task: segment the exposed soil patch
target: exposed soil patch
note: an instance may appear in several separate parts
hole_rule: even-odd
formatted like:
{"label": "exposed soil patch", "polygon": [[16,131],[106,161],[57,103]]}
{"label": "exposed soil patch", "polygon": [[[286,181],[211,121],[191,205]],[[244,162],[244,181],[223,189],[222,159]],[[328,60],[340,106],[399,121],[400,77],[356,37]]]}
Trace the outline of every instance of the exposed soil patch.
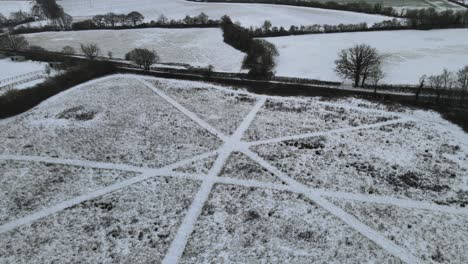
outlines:
{"label": "exposed soil patch", "polygon": [[85,109],[83,106],[76,106],[78,107],[73,107],[64,111],[57,115],[57,118],[61,119],[65,119],[77,121],[88,121],[94,119],[97,113],[97,111]]}

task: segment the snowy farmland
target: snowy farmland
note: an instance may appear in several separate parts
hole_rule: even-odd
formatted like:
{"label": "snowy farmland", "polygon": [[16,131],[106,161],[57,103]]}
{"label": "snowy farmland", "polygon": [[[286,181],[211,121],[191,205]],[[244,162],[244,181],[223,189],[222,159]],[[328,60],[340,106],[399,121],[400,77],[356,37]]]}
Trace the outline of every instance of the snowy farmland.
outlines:
{"label": "snowy farmland", "polygon": [[278,65],[276,69],[277,75],[286,76],[311,78],[325,80],[341,80],[334,71],[334,63],[340,50],[359,44],[364,43],[376,48],[381,53],[386,56],[386,62],[384,66],[385,78],[382,82],[400,84],[416,84],[421,75],[439,74],[443,69],[456,70],[466,65],[468,60],[468,29],[450,29],[444,30],[417,31],[413,30],[376,32],[342,33],[280,37],[266,39],[276,45],[279,51]]}
{"label": "snowy farmland", "polygon": [[166,29],[154,28],[152,29],[110,30],[89,31],[53,32],[37,33],[24,35],[29,42],[53,51],[61,51],[64,46],[68,45],[74,47],[78,52],[80,49],[80,43],[88,43],[92,42],[97,43],[100,48],[103,56],[107,56],[108,51],[112,52],[114,58],[124,58],[125,54],[134,48],[143,48],[154,49],[160,57],[161,62],[184,63],[190,64],[196,66],[207,66],[211,64],[219,71],[239,72],[244,54],[228,45],[223,42],[222,34],[221,30],[216,28],[200,29]]}
{"label": "snowy farmland", "polygon": [[[363,1],[371,4],[380,3],[384,6],[392,7],[398,10],[407,9],[434,8],[438,10],[455,9],[464,9],[461,6],[450,2],[446,0],[365,0]],[[337,0],[334,2],[343,3],[353,3],[360,2],[363,0]],[[313,0],[320,2],[328,2],[328,0]]]}
{"label": "snowy farmland", "polygon": [[32,6],[30,2],[31,1],[27,1],[21,0],[23,1],[13,0],[0,0],[0,13],[7,17],[13,12],[22,11],[28,11],[30,10]]}
{"label": "snowy farmland", "polygon": [[38,71],[42,71],[45,69],[46,63],[31,61],[16,62],[12,61],[8,58],[4,59],[0,59],[0,67],[1,71],[0,80],[0,85],[2,80],[20,75],[26,74],[32,72]]}
{"label": "snowy farmland", "polygon": [[[139,11],[144,15],[147,21],[157,20],[162,13],[170,19],[181,19],[188,15],[194,16],[204,12],[213,19],[218,19],[227,14],[232,17],[233,21],[239,21],[245,26],[260,26],[266,19],[271,20],[274,25],[288,27],[292,25],[328,24],[333,25],[342,23],[347,24],[352,24],[364,22],[371,24],[389,19],[388,17],[376,15],[371,15],[340,11],[308,8],[282,6],[251,4],[209,3],[198,3],[181,0],[84,0],[80,1],[74,0],[63,0],[58,3],[64,7],[65,11],[75,17],[75,19],[81,19],[98,14],[104,14],[109,12],[120,13],[128,13],[132,11]],[[19,8],[25,7],[24,1],[16,1]],[[9,9],[14,8],[10,2],[6,5]],[[0,13],[3,9],[3,4],[0,0]]]}
{"label": "snowy farmland", "polygon": [[5,59],[0,59],[0,95],[12,89],[25,89],[33,86],[44,81],[46,76],[45,69],[47,64],[42,62],[29,61],[17,62],[11,61],[10,57]]}
{"label": "snowy farmland", "polygon": [[127,75],[115,75],[86,83],[51,98],[27,113],[0,122],[0,165],[3,175],[0,180],[0,263],[62,263],[91,262],[114,263],[212,263],[253,263],[261,259],[268,263],[468,263],[466,250],[468,229],[468,135],[433,112],[390,107],[355,99],[328,100],[317,98],[296,98],[263,96],[210,84]]}

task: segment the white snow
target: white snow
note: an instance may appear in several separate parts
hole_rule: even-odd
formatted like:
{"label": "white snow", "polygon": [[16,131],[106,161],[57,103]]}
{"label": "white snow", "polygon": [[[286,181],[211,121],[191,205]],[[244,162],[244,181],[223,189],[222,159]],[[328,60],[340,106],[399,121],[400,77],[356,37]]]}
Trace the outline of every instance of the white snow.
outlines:
{"label": "white snow", "polygon": [[329,10],[282,6],[253,4],[219,3],[198,3],[181,0],[99,0],[85,1],[65,0],[60,4],[73,16],[88,16],[110,12],[121,13],[127,13],[135,10],[141,12],[146,18],[146,20],[157,20],[160,15],[163,14],[170,19],[180,19],[188,15],[194,16],[204,12],[213,19],[218,19],[224,15],[229,15],[235,21],[239,21],[245,26],[255,25],[260,26],[264,20],[270,20],[274,25],[288,27],[291,25],[312,24],[321,24],[358,23],[362,22],[373,23],[388,19],[388,17],[337,11]]}
{"label": "white snow", "polygon": [[216,28],[200,29],[168,29],[154,28],[152,29],[113,30],[54,32],[49,32],[29,34],[24,35],[28,41],[32,44],[41,46],[49,50],[60,51],[64,46],[68,45],[74,47],[78,52],[80,49],[80,43],[87,43],[92,42],[97,43],[101,50],[102,56],[107,56],[108,51],[112,51],[114,58],[124,58],[125,54],[134,48],[143,48],[154,49],[158,54],[162,62],[185,63],[197,66],[204,66],[213,65],[215,70],[224,71],[237,72],[240,70],[242,61],[244,54],[223,42],[222,34],[221,30]]}
{"label": "white snow", "polygon": [[44,70],[47,63],[31,61],[16,62],[12,61],[8,58],[0,59],[0,87],[4,80],[9,78],[14,77],[32,72]]}
{"label": "white snow", "polygon": [[25,11],[29,12],[32,6],[32,5],[29,1],[21,0],[23,1],[13,0],[0,0],[0,13],[7,17],[9,17],[10,13],[20,11]]}
{"label": "white snow", "polygon": [[396,31],[351,33],[345,33],[310,35],[267,38],[267,40],[276,45],[280,54],[276,70],[278,75],[283,76],[300,77],[327,80],[341,80],[334,71],[334,63],[340,50],[348,48],[356,44],[364,43],[374,47],[386,57],[384,68],[386,76],[382,82],[400,84],[416,84],[420,76],[424,74],[428,75],[441,73],[443,69],[456,70],[468,64],[468,29],[449,29],[445,30],[416,31],[414,30]]}
{"label": "white snow", "polygon": [[[450,192],[458,188],[467,172],[452,160],[464,162],[468,159],[467,135],[434,113],[413,111],[402,107],[398,113],[385,110],[385,106],[350,99],[326,103],[316,98],[274,97],[244,93],[256,98],[256,102],[232,135],[226,135],[162,90],[183,85],[237,94],[229,88],[209,84],[127,75],[117,75],[79,86],[43,103],[33,110],[0,124],[0,133],[6,140],[0,144],[5,154],[0,158],[3,162],[30,161],[72,165],[87,168],[104,168],[129,171],[138,175],[45,207],[14,220],[0,225],[0,242],[8,245],[0,248],[0,259],[15,263],[40,259],[49,262],[53,259],[62,262],[69,259],[109,259],[109,250],[114,261],[146,262],[150,259],[171,263],[202,263],[204,259],[245,263],[260,259],[284,263],[307,262],[311,260],[361,263],[370,260],[377,263],[390,262],[424,263],[428,256],[436,255],[436,249],[431,242],[424,243],[424,237],[438,237],[423,231],[450,225],[466,226],[468,211],[456,203],[466,203],[466,196],[461,195],[458,202],[439,205],[410,182],[402,192],[395,186],[388,186],[387,180],[395,180],[391,163],[379,165],[387,178],[373,177],[367,174],[353,174],[347,167],[333,166],[333,162],[367,158],[384,154],[381,160],[405,152],[424,157],[430,154],[436,166],[423,166],[416,164],[411,168],[427,174],[421,180],[441,181]],[[281,106],[271,109],[267,100],[302,103],[307,102],[310,108],[322,108],[323,112],[344,112],[353,110],[364,122],[384,114],[391,119],[397,117],[403,125],[390,124],[383,120],[371,127],[362,122],[345,123],[338,115],[315,115],[317,126],[306,130],[320,129],[321,135],[309,135],[309,145],[304,148],[292,143],[279,148],[276,142],[249,143],[244,135],[252,124],[257,130],[261,129],[263,111],[291,112],[273,119],[264,128],[275,127],[278,131],[275,136],[304,131],[301,123],[308,109]],[[347,207],[333,202],[337,199],[370,203],[365,207],[371,210],[374,204],[414,209],[424,209],[427,213],[444,212],[449,220],[411,223],[415,231],[402,234],[397,230],[374,225],[375,220],[390,224],[380,217],[368,220]],[[246,166],[242,171],[247,179],[232,178],[222,172],[233,152],[245,154],[253,162],[280,179],[281,183],[260,181],[251,178],[252,167]],[[85,101],[86,108],[99,110],[95,120],[68,120],[67,130],[76,129],[73,136],[51,128],[50,120],[65,108]],[[387,185],[383,190],[386,195],[367,193],[352,181],[342,190],[341,181],[332,186],[312,186],[309,181],[318,180],[319,185],[324,183],[323,172],[335,170],[343,180],[352,177],[373,179],[377,188]],[[458,247],[464,247],[467,228],[455,228],[443,234],[446,239],[454,236],[453,245],[436,248],[446,257]],[[206,175],[175,172],[179,168],[210,157],[219,154]],[[29,140],[32,135],[22,136],[23,131],[30,130],[44,138],[52,134],[50,141],[65,140],[62,151],[54,144],[41,145],[38,139]],[[124,127],[115,120],[125,120],[125,133],[121,136],[109,134],[108,138],[93,136],[101,130]],[[206,140],[213,146],[216,142],[210,135],[217,135],[222,144],[203,153],[199,147]],[[186,151],[167,144],[171,140],[180,145],[191,144],[200,151]],[[164,155],[140,159],[160,148],[173,158],[169,159]],[[126,150],[109,148],[123,139],[129,138]],[[303,158],[278,165],[275,160],[289,158],[302,154]],[[188,124],[200,130],[185,129],[187,136],[173,133]],[[326,136],[331,139],[322,147],[312,145],[315,140],[323,141]],[[319,173],[306,174],[317,165],[325,165]],[[467,257],[461,250],[454,259],[466,262]],[[290,129],[280,125],[285,118],[292,119]],[[93,153],[85,158],[76,155],[92,148]],[[145,142],[158,132],[158,141]],[[151,128],[139,128],[139,122],[147,123]],[[317,153],[317,148],[325,148],[327,155]],[[150,169],[144,166],[149,163],[161,165]],[[343,157],[338,153],[342,148],[349,153]],[[392,214],[394,218],[402,219],[406,215]],[[21,198],[5,194],[15,202]],[[51,159],[52,153],[58,153],[59,157]],[[418,194],[418,201],[409,198]],[[193,88],[193,93],[204,91]],[[202,103],[195,97],[194,104]],[[375,214],[386,213],[378,209]],[[298,172],[290,166],[303,170]],[[330,127],[326,123],[337,123]],[[17,208],[24,214],[24,208]]]}
{"label": "white snow", "polygon": [[[254,4],[218,3],[198,3],[181,0],[83,0],[79,1],[75,0],[64,0],[59,2],[64,8],[66,12],[72,15],[75,19],[80,20],[98,14],[104,14],[109,12],[120,13],[128,13],[132,11],[139,11],[145,16],[146,21],[157,20],[160,15],[163,14],[170,19],[181,19],[188,15],[195,16],[203,12],[210,16],[213,19],[218,19],[224,15],[229,15],[235,21],[239,21],[245,26],[260,26],[264,20],[271,20],[274,25],[288,27],[291,25],[330,24],[345,24],[366,22],[370,24],[390,19],[384,16],[363,14],[330,10],[285,6]],[[4,9],[9,12],[16,9],[29,10],[28,4],[23,1],[0,1],[0,13]]]}

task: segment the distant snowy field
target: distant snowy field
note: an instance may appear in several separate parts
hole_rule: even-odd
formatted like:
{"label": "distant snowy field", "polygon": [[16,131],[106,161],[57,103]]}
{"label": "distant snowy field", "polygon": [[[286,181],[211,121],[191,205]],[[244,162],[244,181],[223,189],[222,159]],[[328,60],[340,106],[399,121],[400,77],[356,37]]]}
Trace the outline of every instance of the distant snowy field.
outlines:
{"label": "distant snowy field", "polygon": [[[122,13],[127,13],[131,11],[139,11],[144,15],[147,21],[153,20],[157,20],[160,15],[163,14],[170,19],[181,19],[188,15],[194,16],[204,12],[213,19],[218,19],[224,15],[230,15],[234,21],[239,21],[245,26],[255,25],[258,26],[262,24],[264,20],[271,20],[273,25],[288,27],[291,25],[332,24],[345,24],[366,22],[370,24],[384,20],[388,20],[388,17],[358,13],[319,9],[270,5],[248,4],[204,3],[189,2],[184,0],[78,0],[64,0],[59,2],[64,8],[66,12],[79,19],[92,16],[98,14],[104,14],[109,12]],[[0,13],[4,8],[9,10],[17,8],[28,8],[24,1],[16,1],[18,6],[15,8],[14,1],[5,4],[0,1]]]}
{"label": "distant snowy field", "polygon": [[334,62],[339,51],[357,44],[365,43],[376,48],[387,57],[384,69],[386,76],[382,82],[400,84],[415,84],[420,76],[424,74],[438,74],[445,68],[452,70],[456,70],[468,64],[468,29],[452,29],[446,30],[414,31],[415,30],[378,32],[346,33],[294,36],[271,38],[266,39],[276,45],[279,50],[280,55],[278,60],[277,75],[300,77],[328,80],[340,80],[334,71]]}
{"label": "distant snowy field", "polygon": [[156,50],[159,55],[162,62],[186,63],[197,66],[204,66],[213,65],[216,70],[223,71],[237,72],[240,70],[242,61],[244,54],[228,45],[223,42],[221,30],[216,28],[204,29],[158,29],[117,30],[82,31],[70,32],[50,32],[30,34],[24,35],[30,43],[41,46],[49,50],[59,51],[66,45],[72,46],[78,51],[80,51],[80,43],[86,43],[93,42],[98,44],[102,51],[102,56],[107,56],[108,51],[112,51],[114,58],[124,58],[125,54],[134,48],[146,48]]}
{"label": "distant snowy field", "polygon": [[45,67],[46,63],[37,62],[33,61],[15,62],[12,61],[8,58],[4,59],[0,59],[0,86],[2,80],[20,75],[26,74],[32,72],[43,70],[45,69]]}
{"label": "distant snowy field", "polygon": [[316,98],[262,96],[227,87],[204,83],[128,75],[114,75],[85,83],[53,97],[33,109],[19,116],[0,121],[0,236],[0,263],[77,263],[145,263],[178,260],[182,263],[255,263],[260,259],[273,263],[468,263],[468,256],[464,250],[468,233],[468,135],[459,128],[432,112],[382,105],[352,98],[335,100]]}
{"label": "distant snowy field", "polygon": [[11,12],[24,11],[28,11],[30,10],[32,6],[30,2],[31,1],[18,1],[0,0],[0,13],[7,17],[9,16]]}

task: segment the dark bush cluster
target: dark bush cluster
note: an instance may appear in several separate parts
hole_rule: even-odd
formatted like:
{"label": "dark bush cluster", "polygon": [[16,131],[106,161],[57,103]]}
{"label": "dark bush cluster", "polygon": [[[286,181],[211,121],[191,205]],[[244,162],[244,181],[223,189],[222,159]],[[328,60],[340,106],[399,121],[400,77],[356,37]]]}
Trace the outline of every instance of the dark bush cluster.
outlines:
{"label": "dark bush cluster", "polygon": [[112,63],[101,61],[90,61],[81,64],[77,67],[73,67],[66,72],[49,79],[45,82],[28,89],[16,90],[11,90],[0,97],[0,118],[4,118],[17,115],[31,109],[43,101],[59,93],[79,84],[95,78],[110,74],[115,73],[115,68]]}
{"label": "dark bush cluster", "polygon": [[275,57],[278,56],[278,51],[274,45],[264,40],[255,39],[252,37],[247,29],[243,28],[239,25],[233,23],[231,19],[227,16],[223,16],[221,20],[221,27],[223,31],[223,37],[225,42],[235,48],[243,52],[247,53],[243,62],[243,69],[249,70],[249,76],[256,78],[272,78],[274,74],[275,61]]}

